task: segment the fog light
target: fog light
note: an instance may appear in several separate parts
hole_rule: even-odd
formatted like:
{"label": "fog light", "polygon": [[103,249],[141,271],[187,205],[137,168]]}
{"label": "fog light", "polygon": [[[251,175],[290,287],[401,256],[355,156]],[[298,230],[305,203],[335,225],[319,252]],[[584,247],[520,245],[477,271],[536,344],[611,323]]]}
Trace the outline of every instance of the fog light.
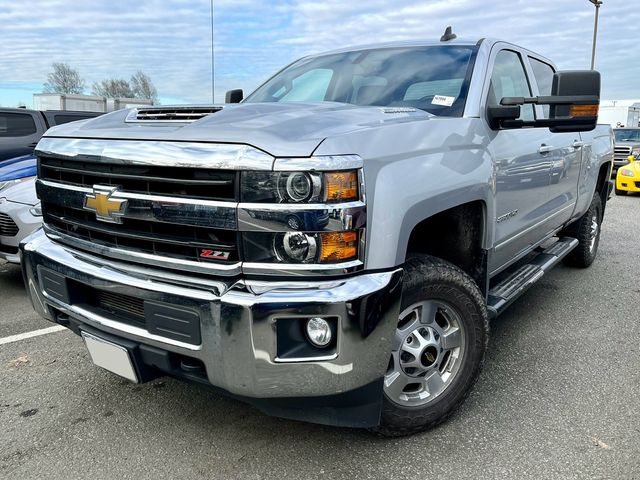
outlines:
{"label": "fog light", "polygon": [[330,326],[328,322],[321,318],[311,318],[306,325],[306,334],[311,343],[320,348],[325,347],[331,342],[332,334]]}

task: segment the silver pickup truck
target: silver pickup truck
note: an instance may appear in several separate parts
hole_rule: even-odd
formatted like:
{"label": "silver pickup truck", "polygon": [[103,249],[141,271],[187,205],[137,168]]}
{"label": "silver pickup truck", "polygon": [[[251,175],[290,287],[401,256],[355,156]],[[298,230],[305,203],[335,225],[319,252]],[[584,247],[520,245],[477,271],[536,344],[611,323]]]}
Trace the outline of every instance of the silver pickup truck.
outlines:
{"label": "silver pickup truck", "polygon": [[598,72],[558,72],[551,61],[513,44],[489,39],[463,41],[446,34],[440,41],[399,43],[345,49],[303,58],[283,69],[244,100],[240,90],[229,91],[227,105],[139,108],[51,129],[36,147],[39,164],[37,187],[45,226],[22,245],[24,275],[34,307],[40,315],[81,335],[95,364],[138,383],[164,375],[205,383],[274,415],[333,425],[367,427],[383,435],[406,435],[442,422],[463,402],[478,377],[489,343],[489,322],[558,262],[588,268],[596,256],[613,163],[613,136],[609,126],[596,126],[601,81]]}

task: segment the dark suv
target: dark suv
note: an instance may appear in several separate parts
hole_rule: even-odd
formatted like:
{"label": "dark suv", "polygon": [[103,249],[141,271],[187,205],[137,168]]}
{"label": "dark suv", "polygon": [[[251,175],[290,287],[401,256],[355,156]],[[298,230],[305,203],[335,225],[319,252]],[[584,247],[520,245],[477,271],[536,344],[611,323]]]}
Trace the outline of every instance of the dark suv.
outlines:
{"label": "dark suv", "polygon": [[99,112],[69,111],[52,110],[40,111],[17,108],[0,108],[0,162],[7,159],[32,153],[37,143],[47,129],[53,126],[94,117],[103,114]]}

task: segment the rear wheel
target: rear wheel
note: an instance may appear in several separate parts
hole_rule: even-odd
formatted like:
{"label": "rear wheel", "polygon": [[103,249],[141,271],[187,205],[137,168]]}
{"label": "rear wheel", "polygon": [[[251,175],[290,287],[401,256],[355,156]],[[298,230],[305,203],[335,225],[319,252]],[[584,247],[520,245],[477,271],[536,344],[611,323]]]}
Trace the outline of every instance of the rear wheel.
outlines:
{"label": "rear wheel", "polygon": [[571,225],[565,231],[566,234],[575,238],[579,241],[578,246],[567,255],[563,260],[566,265],[581,268],[586,268],[590,266],[596,258],[598,249],[601,230],[602,216],[602,202],[600,197],[597,192],[593,198],[592,202],[589,209],[581,218]]}
{"label": "rear wheel", "polygon": [[393,342],[392,352],[384,382],[384,399],[381,423],[374,431],[385,436],[403,436],[426,430],[442,422],[461,405],[476,381],[483,365],[488,337],[488,319],[484,300],[476,284],[466,273],[448,262],[429,256],[409,259],[405,266],[405,271],[401,311]]}

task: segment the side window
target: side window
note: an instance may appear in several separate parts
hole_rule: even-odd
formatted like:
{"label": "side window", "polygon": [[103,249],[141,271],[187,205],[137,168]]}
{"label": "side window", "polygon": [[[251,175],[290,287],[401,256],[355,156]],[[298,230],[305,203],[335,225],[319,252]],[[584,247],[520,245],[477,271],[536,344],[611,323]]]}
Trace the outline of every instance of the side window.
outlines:
{"label": "side window", "polygon": [[291,87],[288,91],[283,87],[273,95],[279,101],[324,101],[334,71],[330,69],[315,69],[308,71],[292,80]]}
{"label": "side window", "polygon": [[[551,96],[553,79],[555,71],[550,65],[531,57],[529,57],[530,62],[536,82],[538,86],[539,94],[543,96]],[[549,118],[549,111],[550,107],[544,104],[543,109],[545,118]]]}
{"label": "side window", "polygon": [[[499,104],[500,100],[504,97],[530,97],[532,94],[520,56],[516,52],[508,50],[502,50],[497,54],[491,79],[489,94],[489,103],[495,105]],[[533,105],[522,105],[520,120],[531,121],[535,119]]]}
{"label": "side window", "polygon": [[37,129],[32,116],[24,113],[0,113],[0,137],[15,137],[32,135],[36,133]]}

